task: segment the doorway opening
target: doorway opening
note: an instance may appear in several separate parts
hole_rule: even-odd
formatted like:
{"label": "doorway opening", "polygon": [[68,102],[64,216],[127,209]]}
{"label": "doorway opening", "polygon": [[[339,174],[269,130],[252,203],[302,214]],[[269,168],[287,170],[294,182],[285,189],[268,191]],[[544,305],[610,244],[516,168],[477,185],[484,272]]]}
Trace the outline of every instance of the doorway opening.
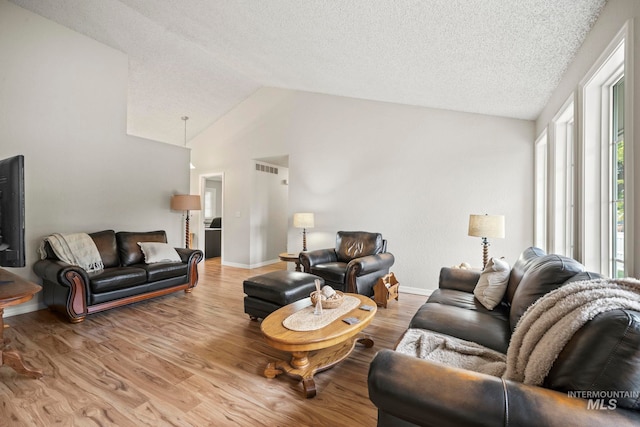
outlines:
{"label": "doorway opening", "polygon": [[205,255],[205,259],[214,258],[220,258],[222,261],[223,253],[223,224],[224,178],[223,173],[200,174],[200,195],[203,202],[203,209],[201,212],[198,230],[199,231],[198,248],[203,251]]}

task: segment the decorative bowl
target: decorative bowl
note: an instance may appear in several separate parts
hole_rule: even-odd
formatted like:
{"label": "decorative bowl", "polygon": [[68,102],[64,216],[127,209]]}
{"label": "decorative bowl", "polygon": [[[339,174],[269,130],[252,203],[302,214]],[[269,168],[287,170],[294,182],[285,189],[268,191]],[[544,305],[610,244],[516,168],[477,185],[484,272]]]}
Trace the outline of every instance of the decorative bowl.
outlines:
{"label": "decorative bowl", "polygon": [[[321,304],[323,309],[332,309],[336,308],[340,306],[344,300],[344,294],[340,291],[336,291],[336,296],[330,299],[321,299]],[[317,301],[318,291],[313,291],[310,295],[312,304],[315,306]]]}

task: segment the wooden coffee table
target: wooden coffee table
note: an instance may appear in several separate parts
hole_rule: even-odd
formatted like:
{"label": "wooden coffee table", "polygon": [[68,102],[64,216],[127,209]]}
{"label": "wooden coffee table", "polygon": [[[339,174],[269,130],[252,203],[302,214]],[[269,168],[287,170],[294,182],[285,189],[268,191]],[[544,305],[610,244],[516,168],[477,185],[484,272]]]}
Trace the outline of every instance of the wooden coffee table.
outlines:
{"label": "wooden coffee table", "polygon": [[20,373],[33,378],[39,378],[43,376],[42,370],[32,368],[26,364],[19,353],[8,346],[10,340],[4,338],[3,333],[5,327],[3,317],[4,308],[22,303],[31,300],[33,296],[41,290],[41,286],[33,283],[3,269],[0,269],[0,365],[5,365],[10,367]]}
{"label": "wooden coffee table", "polygon": [[[360,334],[363,329],[370,324],[377,310],[376,303],[369,298],[358,294],[344,294],[359,298],[360,305],[324,327],[311,331],[293,331],[283,326],[283,321],[292,314],[311,305],[310,297],[280,308],[265,318],[260,326],[268,344],[274,348],[290,352],[292,356],[289,361],[282,360],[268,363],[263,374],[268,378],[274,378],[278,375],[284,373],[302,381],[306,399],[314,397],[317,393],[313,374],[329,369],[346,358],[354,349],[356,341],[368,348],[373,347],[373,341],[368,337]],[[358,323],[350,325],[341,320],[348,317],[354,317],[359,319]],[[367,305],[373,307],[371,311],[366,311],[358,308],[363,305]]]}

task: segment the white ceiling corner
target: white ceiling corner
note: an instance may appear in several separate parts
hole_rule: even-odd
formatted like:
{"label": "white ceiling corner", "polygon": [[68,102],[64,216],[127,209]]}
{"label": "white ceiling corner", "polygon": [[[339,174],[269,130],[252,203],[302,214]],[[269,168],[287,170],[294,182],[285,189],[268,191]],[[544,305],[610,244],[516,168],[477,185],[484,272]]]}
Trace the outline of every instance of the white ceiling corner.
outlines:
{"label": "white ceiling corner", "polygon": [[10,0],[16,4],[126,53],[129,57],[128,132],[136,136],[180,145],[184,145],[184,115],[188,116],[187,139],[191,139],[261,87],[268,86],[388,102],[533,120],[541,111],[607,0],[394,0],[225,0]]}

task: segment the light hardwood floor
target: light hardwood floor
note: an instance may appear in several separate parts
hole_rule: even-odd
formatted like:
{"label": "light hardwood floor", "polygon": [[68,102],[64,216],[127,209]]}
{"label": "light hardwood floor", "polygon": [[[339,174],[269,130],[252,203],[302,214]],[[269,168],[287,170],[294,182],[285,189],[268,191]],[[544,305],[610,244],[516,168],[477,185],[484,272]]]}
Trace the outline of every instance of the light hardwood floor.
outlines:
{"label": "light hardwood floor", "polygon": [[23,377],[6,367],[0,368],[0,426],[333,426],[376,426],[377,410],[369,399],[366,380],[370,361],[379,349],[392,348],[408,325],[409,320],[427,297],[400,293],[400,301],[391,301],[387,309],[379,308],[375,318],[365,330],[376,342],[372,348],[357,347],[347,360],[315,377],[318,395],[311,399],[304,399],[301,384],[284,375],[269,380],[262,375],[267,362],[286,357],[286,353],[270,348],[263,340],[258,322],[252,322],[243,311],[242,281],[247,277],[287,267],[285,262],[250,270],[221,266],[217,258],[199,264],[200,280],[192,294],[178,293],[89,316],[82,324],[71,324],[47,310],[7,318],[6,323],[12,326],[4,332],[29,363],[44,370],[45,375],[40,381]]}

